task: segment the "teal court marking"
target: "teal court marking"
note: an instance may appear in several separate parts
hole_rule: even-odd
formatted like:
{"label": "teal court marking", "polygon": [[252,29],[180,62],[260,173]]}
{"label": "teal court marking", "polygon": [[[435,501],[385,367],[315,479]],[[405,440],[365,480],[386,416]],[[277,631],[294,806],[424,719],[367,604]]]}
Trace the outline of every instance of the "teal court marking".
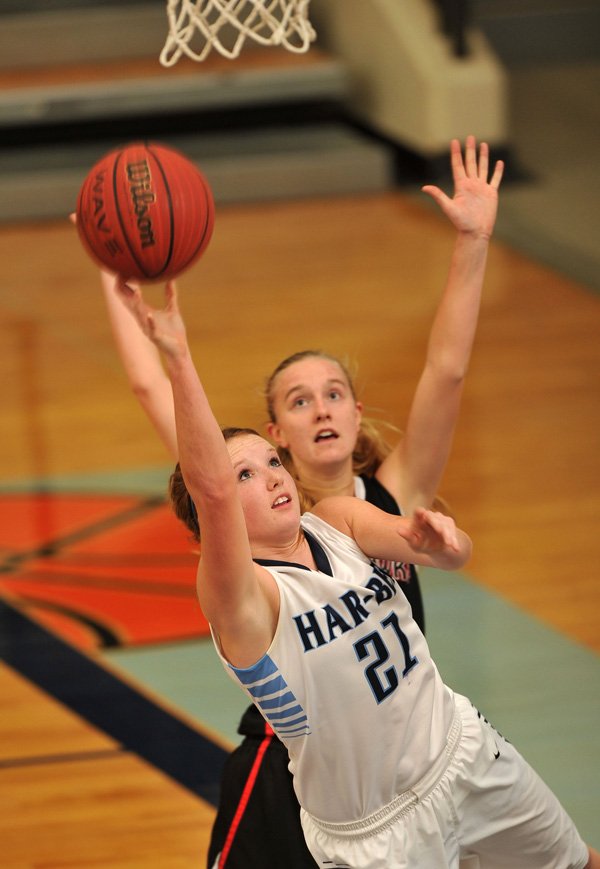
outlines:
{"label": "teal court marking", "polygon": [[600,657],[478,584],[461,576],[428,569],[422,572],[429,645],[445,682],[468,697],[503,735],[512,742],[557,795],[576,823],[583,838],[596,848],[600,847],[600,778]]}
{"label": "teal court marking", "polygon": [[117,470],[83,474],[63,475],[55,477],[32,478],[11,482],[0,482],[0,493],[47,492],[92,493],[90,494],[161,495],[166,497],[169,478],[174,468],[174,466],[155,467],[132,470]]}
{"label": "teal court marking", "polygon": [[240,742],[241,737],[237,733],[237,728],[243,712],[248,706],[247,698],[226,674],[218,659],[211,638],[150,647],[112,649],[103,653],[114,668],[120,669],[138,683],[150,687],[153,692],[166,699],[172,704],[224,738],[232,747]]}

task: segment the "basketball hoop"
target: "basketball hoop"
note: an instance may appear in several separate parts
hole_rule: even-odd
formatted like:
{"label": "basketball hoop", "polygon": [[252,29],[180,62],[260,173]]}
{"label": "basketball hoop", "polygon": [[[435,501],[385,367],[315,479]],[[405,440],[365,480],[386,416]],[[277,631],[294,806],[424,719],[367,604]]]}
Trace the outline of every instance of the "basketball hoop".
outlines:
{"label": "basketball hoop", "polygon": [[169,27],[167,39],[160,55],[160,63],[166,67],[174,65],[183,54],[196,61],[203,61],[213,48],[230,60],[238,56],[246,39],[250,39],[264,46],[282,46],[290,51],[298,53],[306,52],[316,35],[308,17],[309,0],[167,0],[167,12]]}

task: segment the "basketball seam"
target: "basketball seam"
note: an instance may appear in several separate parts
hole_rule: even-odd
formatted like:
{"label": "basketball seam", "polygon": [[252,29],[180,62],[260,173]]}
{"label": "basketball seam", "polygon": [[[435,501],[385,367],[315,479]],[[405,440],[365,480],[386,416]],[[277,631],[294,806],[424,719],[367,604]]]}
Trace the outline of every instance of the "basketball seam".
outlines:
{"label": "basketball seam", "polygon": [[159,158],[159,155],[155,152],[150,145],[146,145],[146,149],[154,158],[161,174],[163,178],[169,206],[170,223],[169,248],[168,253],[160,271],[157,275],[152,276],[157,277],[163,274],[166,270],[172,258],[174,246],[174,239],[175,233],[173,204],[170,185],[167,177]]}
{"label": "basketball seam", "polygon": [[211,204],[212,195],[207,188],[207,185],[204,181],[204,176],[197,170],[202,182],[202,189],[204,196],[205,213],[207,217],[204,224],[204,228],[202,236],[195,248],[186,261],[181,267],[181,271],[185,270],[194,260],[194,259],[202,249],[208,232],[209,232],[211,222],[210,218],[210,214],[212,210],[212,202]]}

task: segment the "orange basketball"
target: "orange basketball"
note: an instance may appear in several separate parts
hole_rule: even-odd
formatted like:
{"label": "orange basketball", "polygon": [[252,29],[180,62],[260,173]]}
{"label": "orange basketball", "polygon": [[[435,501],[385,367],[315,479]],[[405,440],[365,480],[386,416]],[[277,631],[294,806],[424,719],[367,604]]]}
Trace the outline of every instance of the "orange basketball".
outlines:
{"label": "orange basketball", "polygon": [[206,249],[212,234],[214,222],[214,204],[211,189],[203,174],[191,161],[178,151],[160,144],[135,142],[109,152],[94,165],[83,182],[77,201],[77,228],[85,249],[97,263],[125,277],[149,282],[174,278],[192,265]]}

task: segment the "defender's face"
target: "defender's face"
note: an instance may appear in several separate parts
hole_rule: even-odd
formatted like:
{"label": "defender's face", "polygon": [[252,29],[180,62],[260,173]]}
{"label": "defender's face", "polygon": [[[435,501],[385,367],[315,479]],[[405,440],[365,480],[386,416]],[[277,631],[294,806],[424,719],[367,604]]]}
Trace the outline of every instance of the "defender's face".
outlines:
{"label": "defender's face", "polygon": [[309,471],[350,460],[355,446],[362,416],[362,404],[356,401],[346,375],[337,363],[332,360],[315,356],[294,363],[280,373],[275,380],[273,403],[276,421],[268,426],[269,434],[277,444],[289,450],[301,475],[303,469]]}

